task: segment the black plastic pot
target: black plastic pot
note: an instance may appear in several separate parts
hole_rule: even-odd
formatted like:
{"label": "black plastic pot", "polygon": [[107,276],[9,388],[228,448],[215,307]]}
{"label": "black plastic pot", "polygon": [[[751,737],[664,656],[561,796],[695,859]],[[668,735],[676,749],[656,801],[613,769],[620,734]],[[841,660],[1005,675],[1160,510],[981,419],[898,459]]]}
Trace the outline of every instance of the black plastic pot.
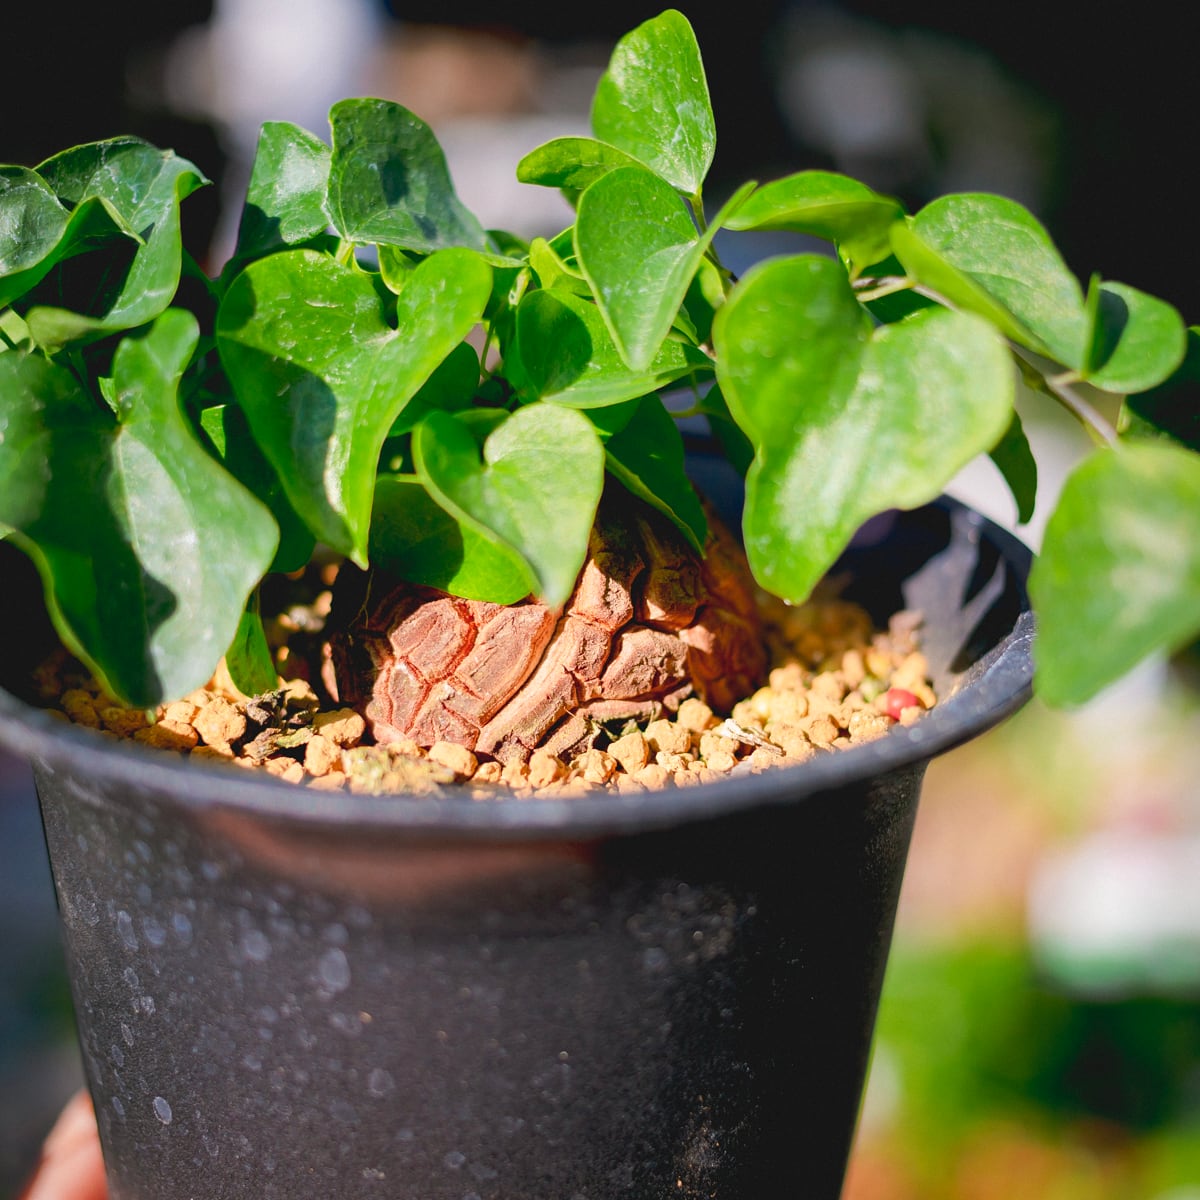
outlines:
{"label": "black plastic pot", "polygon": [[883,616],[904,602],[924,609],[942,703],[918,724],[866,745],[789,768],[698,787],[621,797],[480,802],[459,793],[392,798],[334,795],[142,750],[66,726],[0,691],[0,743],[33,761],[58,897],[85,1067],[99,1118],[113,1200],[375,1200],[759,1200],[772,1196],[833,1200],[839,1193],[853,1135],[920,782],[930,759],[995,725],[1027,700],[1031,676],[1026,549],[1002,530],[950,500],[875,521],[844,563],[852,594]]}

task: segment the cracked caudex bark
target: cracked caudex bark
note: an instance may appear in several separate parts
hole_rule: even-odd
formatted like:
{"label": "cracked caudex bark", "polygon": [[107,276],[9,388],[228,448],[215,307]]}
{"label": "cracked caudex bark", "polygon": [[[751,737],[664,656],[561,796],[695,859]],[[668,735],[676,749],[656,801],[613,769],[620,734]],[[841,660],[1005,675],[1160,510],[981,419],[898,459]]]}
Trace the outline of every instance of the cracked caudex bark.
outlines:
{"label": "cracked caudex bark", "polygon": [[526,759],[537,748],[568,756],[593,744],[601,722],[652,718],[675,710],[688,695],[697,695],[722,713],[760,685],[767,666],[752,583],[742,550],[710,509],[710,532],[704,558],[695,554],[672,524],[653,509],[610,490],[603,500],[574,593],[560,610],[529,599],[507,606],[458,598],[439,591],[347,567],[339,575],[331,621],[331,664],[337,698],[363,712],[378,743],[410,739],[425,747],[447,740],[503,762]]}

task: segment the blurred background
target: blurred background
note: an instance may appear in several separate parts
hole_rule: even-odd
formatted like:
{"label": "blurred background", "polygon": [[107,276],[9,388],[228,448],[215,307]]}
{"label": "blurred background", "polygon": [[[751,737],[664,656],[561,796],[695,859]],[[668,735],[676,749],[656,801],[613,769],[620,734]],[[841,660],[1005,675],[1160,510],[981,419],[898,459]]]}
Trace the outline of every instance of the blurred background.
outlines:
{"label": "blurred background", "polygon": [[[997,730],[931,765],[908,867],[861,1127],[843,1200],[1200,1200],[1200,672],[1188,656],[1151,663],[1079,712],[1050,712],[1035,701]],[[815,166],[844,171],[916,208],[944,191],[993,190],[1022,201],[1046,224],[1074,272],[1123,281],[1172,301],[1190,324],[1200,319],[1198,247],[1187,175],[1194,51],[1175,14],[1154,0],[1105,19],[1095,10],[1016,0],[1004,6],[740,1],[734,12],[689,12],[704,55],[717,118],[718,151],[706,198],[715,207],[738,182]],[[328,106],[346,95],[378,95],[405,103],[435,127],[461,196],[488,227],[551,235],[570,219],[558,193],[516,185],[512,168],[521,154],[553,136],[587,132],[590,96],[616,38],[661,7],[621,2],[544,8],[395,0],[189,0],[104,6],[69,0],[50,6],[21,5],[5,14],[9,116],[0,130],[0,162],[33,165],[70,144],[132,133],[190,157],[215,183],[186,202],[189,249],[215,273],[233,246],[238,206],[261,121],[288,119],[325,138]],[[52,1118],[81,1079],[36,805],[24,766],[0,755],[0,1196],[14,1195]],[[1021,413],[1044,466],[1037,514],[1017,532],[1035,549],[1058,488],[1087,442],[1066,418],[1025,396]],[[964,471],[950,490],[1012,528],[1013,504],[985,461]],[[797,242],[730,234],[719,248],[733,269]]]}

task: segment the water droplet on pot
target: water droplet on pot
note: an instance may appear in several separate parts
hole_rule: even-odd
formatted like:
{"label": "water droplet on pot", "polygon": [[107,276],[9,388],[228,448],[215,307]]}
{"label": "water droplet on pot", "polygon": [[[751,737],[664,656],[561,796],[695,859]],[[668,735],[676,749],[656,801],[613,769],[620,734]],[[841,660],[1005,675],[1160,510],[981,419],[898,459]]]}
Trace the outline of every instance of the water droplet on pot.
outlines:
{"label": "water droplet on pot", "polygon": [[156,919],[152,917],[144,917],[142,924],[143,933],[148,943],[155,947],[160,947],[166,942],[166,931],[163,925]]}
{"label": "water droplet on pot", "polygon": [[460,1169],[466,1161],[466,1155],[461,1152],[453,1149],[445,1154],[443,1161],[448,1168],[456,1170]]}
{"label": "water droplet on pot", "polygon": [[164,1097],[156,1096],[153,1101],[153,1107],[155,1115],[159,1121],[165,1125],[171,1124],[172,1119],[172,1110],[170,1105]]}
{"label": "water droplet on pot", "polygon": [[264,962],[270,957],[272,950],[270,941],[261,930],[250,929],[243,934],[241,940],[241,950],[244,957],[256,962]]}
{"label": "water droplet on pot", "polygon": [[175,933],[184,944],[190,944],[192,937],[192,926],[189,918],[185,915],[181,913],[175,913],[172,918],[172,927]]}
{"label": "water droplet on pot", "polygon": [[345,953],[339,948],[335,947],[326,952],[318,962],[318,971],[321,982],[332,992],[344,991],[349,985],[351,976],[349,964]]}
{"label": "water droplet on pot", "polygon": [[119,1117],[125,1117],[125,1108],[119,1097],[113,1095],[111,1102],[113,1108]]}
{"label": "water droplet on pot", "polygon": [[393,1077],[386,1069],[376,1068],[369,1073],[367,1084],[369,1094],[378,1098],[382,1098],[391,1092],[395,1086]]}
{"label": "water droplet on pot", "polygon": [[128,950],[135,951],[139,948],[139,943],[134,930],[131,915],[122,909],[117,915],[117,929],[122,941]]}
{"label": "water droplet on pot", "polygon": [[663,970],[668,964],[668,955],[661,947],[652,947],[645,950],[642,957],[644,970],[655,972]]}

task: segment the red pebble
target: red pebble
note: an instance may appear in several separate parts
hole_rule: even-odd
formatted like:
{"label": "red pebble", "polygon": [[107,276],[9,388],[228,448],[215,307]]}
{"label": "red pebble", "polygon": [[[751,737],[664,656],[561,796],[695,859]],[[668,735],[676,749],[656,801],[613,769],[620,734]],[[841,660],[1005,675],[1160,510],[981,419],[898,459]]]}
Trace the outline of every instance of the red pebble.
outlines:
{"label": "red pebble", "polygon": [[891,719],[899,721],[903,709],[915,706],[922,706],[919,698],[913,693],[905,689],[892,687],[886,694],[884,700],[884,712]]}

